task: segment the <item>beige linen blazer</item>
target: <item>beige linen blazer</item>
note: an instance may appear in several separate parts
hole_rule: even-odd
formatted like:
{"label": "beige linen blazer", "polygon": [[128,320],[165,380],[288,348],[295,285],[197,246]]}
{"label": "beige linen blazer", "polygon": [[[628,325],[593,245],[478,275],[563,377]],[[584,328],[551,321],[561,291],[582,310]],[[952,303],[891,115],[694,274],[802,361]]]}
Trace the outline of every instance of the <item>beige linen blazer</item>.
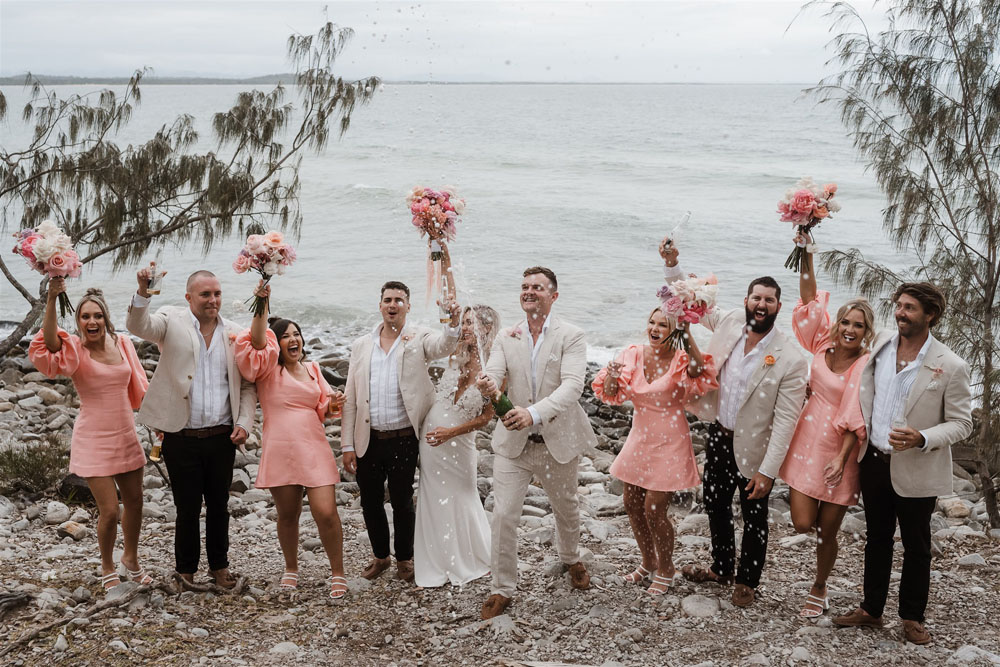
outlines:
{"label": "beige linen blazer", "polygon": [[[970,375],[969,365],[941,342],[931,336],[930,345],[908,395],[904,410],[907,425],[925,434],[926,443],[923,449],[914,448],[900,452],[893,451],[890,460],[890,474],[894,490],[899,496],[919,498],[947,495],[953,493],[953,470],[951,445],[969,436],[972,430]],[[871,355],[862,373],[860,392],[861,408],[869,434],[875,395],[875,358],[879,351],[893,339],[894,331],[880,332],[873,346]],[[866,441],[859,450],[858,462],[865,455],[869,443]]]}
{"label": "beige linen blazer", "polygon": [[[190,311],[187,307],[166,306],[151,315],[148,307],[130,306],[125,326],[132,334],[158,345],[160,352],[159,364],[154,372],[137,418],[139,422],[163,432],[173,433],[184,429],[190,418],[188,396],[201,346],[197,332],[192,324]],[[244,380],[240,374],[234,356],[234,337],[241,329],[237,324],[222,319],[223,332],[227,361],[231,413],[234,425],[240,426],[250,433],[254,422],[257,398],[255,385]]]}
{"label": "beige linen blazer", "polygon": [[[533,405],[539,414],[541,434],[552,457],[560,464],[567,463],[587,449],[596,447],[596,437],[585,412],[579,402],[584,386],[586,367],[586,344],[584,332],[580,328],[551,316],[549,324],[537,356],[538,402],[531,404],[531,355],[534,344],[525,322],[501,332],[494,342],[485,372],[499,386],[507,379],[506,393],[515,406],[528,407]],[[530,429],[509,431],[498,423],[493,433],[492,445],[494,452],[508,458],[517,458],[524,449]]]}
{"label": "beige linen blazer", "polygon": [[[775,479],[786,455],[795,426],[804,402],[808,373],[808,362],[783,333],[777,328],[762,358],[774,357],[774,364],[763,362],[752,375],[746,389],[734,429],[734,454],[737,465],[743,477],[750,478],[758,472]],[[737,309],[724,314],[714,312],[701,322],[714,333],[704,353],[712,356],[720,374],[730,354],[742,336],[746,324],[745,309]],[[718,415],[719,394],[718,389],[688,403],[688,409],[704,421],[715,421]]]}
{"label": "beige linen blazer", "polygon": [[[453,352],[459,339],[448,331],[435,331],[430,328],[406,325],[400,335],[402,339],[396,351],[396,359],[400,390],[408,419],[419,436],[424,420],[434,402],[435,390],[428,371],[429,361],[447,356]],[[346,398],[342,414],[342,448],[346,451],[353,449],[358,457],[363,457],[369,444],[370,432],[370,374],[373,345],[378,344],[376,336],[370,333],[358,338],[353,342],[345,393]]]}

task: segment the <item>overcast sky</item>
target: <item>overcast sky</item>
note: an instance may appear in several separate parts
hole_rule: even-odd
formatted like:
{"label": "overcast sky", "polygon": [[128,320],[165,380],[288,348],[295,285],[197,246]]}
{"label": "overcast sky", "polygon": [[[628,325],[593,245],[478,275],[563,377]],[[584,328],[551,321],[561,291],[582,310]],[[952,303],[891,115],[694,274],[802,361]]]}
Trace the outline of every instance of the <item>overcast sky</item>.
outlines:
{"label": "overcast sky", "polygon": [[[340,75],[353,78],[375,74],[387,80],[480,81],[689,82],[815,82],[824,74],[830,23],[817,9],[797,17],[803,0],[711,0],[640,2],[399,2],[190,1],[134,0],[113,2],[26,0],[0,0],[0,75],[43,74],[90,76],[127,76],[138,67],[151,66],[157,76],[252,76],[289,71],[284,42],[292,32],[311,33],[322,24],[324,5],[332,21],[357,31],[340,62]],[[874,21],[870,0],[857,2]]]}

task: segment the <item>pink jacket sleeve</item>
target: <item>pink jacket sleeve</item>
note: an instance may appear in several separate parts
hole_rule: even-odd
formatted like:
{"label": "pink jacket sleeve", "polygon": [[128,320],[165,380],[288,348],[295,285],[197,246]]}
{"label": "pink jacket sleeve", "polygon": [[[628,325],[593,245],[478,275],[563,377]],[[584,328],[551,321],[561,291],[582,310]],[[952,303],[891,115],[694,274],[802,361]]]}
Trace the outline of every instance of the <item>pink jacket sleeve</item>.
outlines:
{"label": "pink jacket sleeve", "polygon": [[130,365],[131,373],[127,391],[130,404],[133,410],[138,410],[141,406],[145,394],[148,387],[148,381],[146,373],[138,357],[132,341],[126,334],[118,333],[118,337],[120,350],[126,362]]}
{"label": "pink jacket sleeve", "polygon": [[246,329],[237,336],[235,344],[235,355],[238,368],[243,378],[252,383],[259,381],[274,372],[278,365],[279,353],[279,348],[277,340],[274,334],[269,328],[266,332],[266,344],[264,349],[260,350],[255,349],[252,344],[250,330]]}
{"label": "pink jacket sleeve", "polygon": [[793,312],[792,328],[800,344],[811,353],[818,354],[825,352],[829,345],[830,318],[828,308],[830,296],[829,292],[818,290],[815,299],[806,304],[802,303],[801,299],[797,302]]}
{"label": "pink jacket sleeve", "polygon": [[321,423],[328,417],[327,412],[331,399],[332,389],[322,374],[322,370],[318,363],[312,362],[312,371],[316,378],[316,381],[321,391],[320,400],[316,407],[316,411]]}
{"label": "pink jacket sleeve", "polygon": [[689,361],[689,355],[682,350],[678,350],[675,354],[670,371],[672,379],[683,393],[681,400],[685,402],[719,388],[713,356],[704,354],[704,365],[702,373],[697,377],[692,378],[687,372]]}
{"label": "pink jacket sleeve", "polygon": [[636,372],[643,372],[638,366],[641,361],[641,347],[633,345],[625,349],[616,360],[623,364],[619,381],[619,391],[614,395],[604,395],[604,382],[607,375],[607,368],[602,368],[593,381],[591,385],[596,397],[605,403],[612,405],[620,405],[631,398],[631,382]]}
{"label": "pink jacket sleeve", "polygon": [[28,357],[39,371],[50,378],[60,375],[71,377],[79,367],[81,351],[81,343],[78,337],[59,328],[57,332],[61,342],[61,349],[56,352],[51,352],[46,346],[43,333],[41,329],[32,340],[28,349]]}
{"label": "pink jacket sleeve", "polygon": [[863,370],[867,362],[869,355],[865,354],[855,362],[849,374],[846,378],[847,386],[842,396],[838,410],[833,421],[833,426],[841,436],[848,432],[854,432],[858,438],[858,446],[862,445],[867,439],[867,434],[865,422],[861,408],[860,398],[859,394]]}

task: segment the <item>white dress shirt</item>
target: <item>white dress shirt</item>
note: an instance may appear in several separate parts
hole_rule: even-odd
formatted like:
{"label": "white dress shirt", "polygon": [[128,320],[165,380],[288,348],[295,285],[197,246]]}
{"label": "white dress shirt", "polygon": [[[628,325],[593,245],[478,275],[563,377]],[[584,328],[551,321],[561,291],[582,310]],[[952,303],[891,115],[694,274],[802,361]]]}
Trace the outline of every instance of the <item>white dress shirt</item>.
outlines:
{"label": "white dress shirt", "polygon": [[760,365],[766,349],[774,335],[775,330],[773,327],[753,348],[749,353],[743,354],[748,335],[747,327],[734,347],[719,374],[719,400],[718,421],[725,429],[734,430],[750,378]]}
{"label": "white dress shirt", "polygon": [[898,333],[880,349],[875,358],[875,366],[874,371],[875,387],[874,401],[872,409],[870,443],[883,452],[892,454],[893,448],[889,443],[888,437],[892,427],[892,421],[897,417],[903,418],[908,395],[929,348],[932,337],[928,336],[914,361],[910,363],[900,372],[896,373],[896,362],[899,337]]}
{"label": "white dress shirt", "polygon": [[[204,337],[201,333],[199,320],[189,311],[193,328],[200,347],[189,392],[189,419],[185,428],[192,429],[202,429],[232,423],[232,416],[228,375],[228,361],[225,348],[225,326],[219,317],[210,344],[206,345]],[[150,306],[151,299],[134,293],[132,300],[133,306],[143,308]]]}
{"label": "white dress shirt", "polygon": [[[550,315],[547,315],[543,325],[542,330],[534,344],[532,349],[531,360],[531,373],[532,403],[537,403],[537,387],[538,383],[537,372],[537,357],[550,323]],[[532,417],[533,425],[538,425],[542,422],[539,414],[533,405],[527,408]],[[528,323],[525,319],[525,328],[528,329]],[[530,329],[527,334],[530,336]],[[532,432],[537,432],[536,428]]]}
{"label": "white dress shirt", "polygon": [[405,407],[399,385],[397,351],[403,334],[398,335],[387,353],[380,345],[380,333],[385,323],[379,323],[372,332],[373,342],[370,366],[369,386],[370,390],[370,411],[371,427],[376,430],[385,431],[403,429],[411,426]]}

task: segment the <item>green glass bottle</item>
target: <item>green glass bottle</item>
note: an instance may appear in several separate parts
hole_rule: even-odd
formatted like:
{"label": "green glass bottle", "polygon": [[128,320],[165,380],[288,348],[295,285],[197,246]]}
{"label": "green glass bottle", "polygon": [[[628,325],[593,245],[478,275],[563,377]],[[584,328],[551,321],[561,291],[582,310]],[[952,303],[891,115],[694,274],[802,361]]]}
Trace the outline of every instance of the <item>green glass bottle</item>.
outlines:
{"label": "green glass bottle", "polygon": [[502,417],[508,412],[514,408],[513,404],[504,392],[497,391],[491,401],[496,414],[498,417]]}

